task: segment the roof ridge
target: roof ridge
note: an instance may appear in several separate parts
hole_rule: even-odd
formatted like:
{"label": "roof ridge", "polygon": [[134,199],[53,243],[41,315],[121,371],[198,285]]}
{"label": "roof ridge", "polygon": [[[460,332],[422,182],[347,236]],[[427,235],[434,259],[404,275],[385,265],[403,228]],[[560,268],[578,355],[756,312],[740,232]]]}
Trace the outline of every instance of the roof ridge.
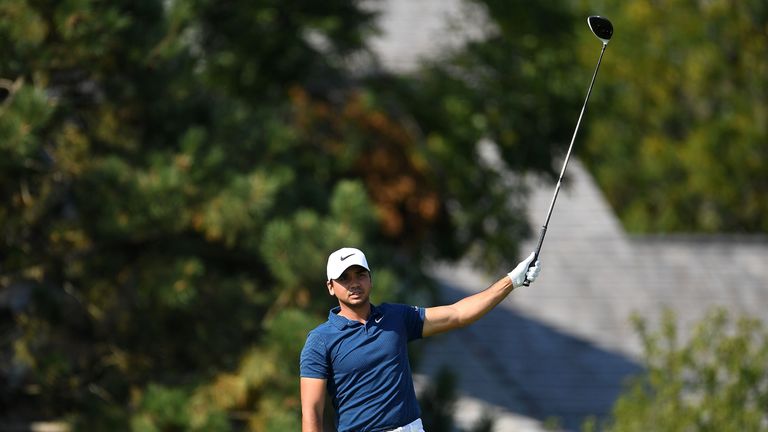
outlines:
{"label": "roof ridge", "polygon": [[690,232],[686,233],[627,233],[628,238],[633,242],[657,242],[661,243],[666,242],[672,243],[683,242],[708,243],[737,243],[760,244],[764,243],[768,246],[768,234],[758,233],[728,233],[724,232],[716,233],[701,233]]}

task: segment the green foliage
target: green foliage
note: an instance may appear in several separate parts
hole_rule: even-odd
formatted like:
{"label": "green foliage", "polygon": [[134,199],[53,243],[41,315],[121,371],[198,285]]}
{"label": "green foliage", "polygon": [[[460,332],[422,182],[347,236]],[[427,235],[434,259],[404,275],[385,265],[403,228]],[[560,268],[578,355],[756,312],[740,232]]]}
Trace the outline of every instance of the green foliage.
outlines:
{"label": "green foliage", "polygon": [[131,416],[131,430],[137,432],[157,432],[167,430],[205,431],[219,431],[223,432],[231,430],[225,413],[221,411],[212,411],[200,406],[195,406],[190,403],[188,393],[181,389],[165,388],[161,386],[150,384],[137,407],[136,413]]}
{"label": "green foliage", "polygon": [[457,398],[456,391],[456,376],[446,368],[442,368],[435,377],[433,381],[420,395],[420,404],[424,412],[422,418],[424,422],[425,429],[449,431],[454,429],[454,422],[453,415]]}
{"label": "green foliage", "polygon": [[768,404],[768,375],[764,366],[768,363],[768,333],[761,321],[747,318],[733,319],[725,310],[713,310],[698,325],[688,341],[682,342],[673,312],[666,311],[660,329],[651,331],[644,320],[636,318],[635,325],[645,348],[645,374],[636,378],[616,403],[607,430],[616,431],[634,431],[647,430],[649,424],[657,431],[682,431],[686,430],[715,431],[728,430],[751,431],[764,430],[767,420],[765,408]]}
{"label": "green foliage", "polygon": [[[640,232],[768,232],[767,203],[763,198],[768,191],[763,174],[768,156],[764,143],[768,137],[767,115],[764,101],[768,98],[768,86],[764,78],[768,72],[768,39],[764,30],[768,24],[768,5],[762,0],[733,1],[660,1],[635,0],[611,3],[604,13],[612,19],[617,30],[608,48],[590,108],[587,149],[584,154],[601,187],[629,230]],[[597,51],[593,40],[583,52],[584,61],[592,61]]]}
{"label": "green foliage", "polygon": [[[456,376],[449,368],[442,367],[429,385],[423,390],[419,396],[422,413],[422,418],[425,430],[444,431],[452,431],[456,430],[454,415],[456,411],[456,404],[458,397],[456,389]],[[488,432],[493,430],[494,420],[492,415],[486,412],[467,432]]]}
{"label": "green foliage", "polygon": [[480,138],[497,140],[503,160],[513,169],[549,170],[549,153],[566,128],[553,120],[572,100],[560,74],[570,55],[568,25],[554,27],[539,39],[523,11],[568,21],[559,7],[487,4],[499,21],[492,39],[472,45],[410,78],[349,69],[351,56],[365,52],[366,36],[373,32],[373,15],[353,1],[182,1],[0,0],[0,131],[0,267],[2,358],[0,401],[19,418],[65,418],[81,430],[296,430],[299,410],[297,352],[307,331],[322,320],[332,302],[324,288],[324,262],[329,251],[348,244],[365,248],[374,267],[375,301],[425,300],[431,283],[420,267],[427,260],[455,258],[469,251],[490,266],[515,261],[517,243],[526,230],[522,216],[524,188],[509,181],[477,154]]}
{"label": "green foliage", "polygon": [[[572,126],[560,120],[577,115],[578,89],[571,85],[573,75],[578,74],[573,53],[573,11],[567,2],[559,1],[542,3],[532,6],[526,2],[477,0],[472,3],[486,11],[491,20],[490,24],[470,22],[466,26],[486,26],[484,38],[470,41],[459,50],[446,52],[442,58],[425,66],[415,75],[395,82],[387,81],[375,84],[396,100],[407,101],[408,109],[415,119],[424,138],[423,155],[435,171],[444,176],[438,187],[444,194],[457,198],[451,204],[450,219],[456,229],[453,235],[429,239],[442,250],[459,256],[469,250],[479,253],[482,262],[491,268],[505,262],[510,250],[509,239],[528,235],[525,217],[525,187],[521,180],[503,176],[497,166],[522,172],[537,171],[554,175],[550,154],[566,148]],[[483,143],[493,142],[500,160],[484,157]],[[542,31],[541,22],[546,22],[546,31]]]}
{"label": "green foliage", "polygon": [[[365,248],[374,267],[374,301],[427,300],[430,281],[420,268],[424,261],[472,255],[489,267],[513,263],[519,239],[527,233],[523,183],[503,175],[503,170],[553,172],[550,155],[566,147],[580,102],[594,56],[595,38],[583,31],[570,2],[475,1],[492,19],[486,35],[405,77],[349,68],[351,57],[366,51],[374,16],[353,1],[182,1],[0,0],[0,170],[0,328],[2,332],[0,402],[20,418],[65,418],[81,430],[297,430],[299,408],[296,358],[306,332],[323,319],[332,303],[324,288],[324,262],[329,251],[348,244]],[[661,2],[663,27],[656,8],[640,0],[613,4],[605,12],[618,27],[591,106],[589,161],[611,199],[632,229],[766,230],[765,185],[761,184],[765,135],[765,5],[759,1]],[[747,404],[764,396],[741,397],[715,378],[719,397]],[[756,379],[754,367],[740,364],[727,370],[738,383]],[[483,143],[496,142],[499,158],[487,157]],[[725,360],[738,363],[724,347]],[[749,426],[751,413],[738,420]],[[713,408],[710,418],[725,416]]]}

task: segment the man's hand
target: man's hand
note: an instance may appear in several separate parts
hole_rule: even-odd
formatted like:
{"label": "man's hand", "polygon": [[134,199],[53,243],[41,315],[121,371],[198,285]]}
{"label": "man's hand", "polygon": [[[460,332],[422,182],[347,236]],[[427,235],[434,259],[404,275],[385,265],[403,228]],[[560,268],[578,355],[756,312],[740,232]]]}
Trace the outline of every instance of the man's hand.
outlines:
{"label": "man's hand", "polygon": [[530,267],[531,263],[535,257],[535,253],[532,252],[528,257],[517,265],[508,275],[512,281],[513,289],[523,285],[526,280],[530,283],[534,281],[541,271],[541,265],[540,260],[537,260],[534,265]]}

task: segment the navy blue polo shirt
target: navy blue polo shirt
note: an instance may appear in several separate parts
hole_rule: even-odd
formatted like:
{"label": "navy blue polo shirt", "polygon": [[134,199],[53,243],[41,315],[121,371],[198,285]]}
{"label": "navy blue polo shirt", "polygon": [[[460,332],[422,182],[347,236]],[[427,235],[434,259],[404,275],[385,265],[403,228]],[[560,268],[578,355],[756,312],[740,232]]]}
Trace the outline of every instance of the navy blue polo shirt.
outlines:
{"label": "navy blue polo shirt", "polygon": [[327,321],[314,329],[309,334],[301,354],[300,367],[301,377],[327,379],[327,391],[331,396],[336,413],[336,425],[339,432],[363,432],[393,429],[408,424],[421,416],[413,385],[407,350],[407,342],[421,338],[426,309],[420,307],[386,303],[377,307],[372,304],[371,315],[365,324],[339,316],[340,306],[331,310]]}

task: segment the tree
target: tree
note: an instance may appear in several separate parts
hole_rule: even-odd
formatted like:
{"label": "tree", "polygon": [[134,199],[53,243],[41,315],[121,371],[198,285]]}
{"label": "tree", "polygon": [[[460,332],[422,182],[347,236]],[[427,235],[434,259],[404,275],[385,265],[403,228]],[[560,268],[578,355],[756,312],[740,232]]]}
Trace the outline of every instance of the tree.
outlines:
{"label": "tree", "polygon": [[635,327],[642,340],[645,353],[645,372],[635,379],[615,404],[606,431],[646,431],[651,423],[657,431],[673,431],[694,430],[707,431],[730,430],[764,430],[768,419],[765,408],[768,404],[768,374],[764,366],[768,360],[768,334],[761,321],[745,317],[736,319],[722,309],[714,309],[699,323],[689,340],[682,341],[672,311],[666,311],[660,329],[653,331],[649,329],[645,320],[635,317]]}
{"label": "tree", "polygon": [[[341,73],[327,55],[356,48],[370,17],[347,2],[328,3],[321,9],[246,2],[41,2],[5,1],[1,3],[3,39],[12,42],[0,60],[3,88],[0,124],[2,197],[2,289],[10,295],[12,308],[3,308],[3,350],[2,399],[8,415],[22,419],[69,416],[81,429],[227,429],[234,412],[246,412],[243,422],[261,430],[295,429],[297,381],[295,373],[297,339],[271,337],[287,325],[302,333],[316,321],[310,307],[324,303],[308,289],[320,285],[325,253],[341,243],[365,244],[379,220],[361,182],[344,178],[355,160],[338,157],[345,149],[320,147],[306,139],[312,131],[298,126],[304,108],[292,94],[306,92],[307,82]],[[326,38],[333,48],[322,52],[305,43],[300,27]],[[265,50],[252,59],[240,53],[247,48]],[[380,267],[382,290],[387,291],[387,266]],[[275,62],[278,48],[295,54]],[[250,33],[232,34],[243,23]]]}
{"label": "tree", "polygon": [[763,170],[767,157],[765,143],[768,133],[764,100],[768,99],[768,86],[763,78],[768,70],[768,39],[764,35],[768,21],[768,5],[762,1],[657,1],[637,0],[611,4],[604,13],[615,23],[616,31],[605,60],[591,109],[593,114],[586,128],[588,145],[584,155],[602,190],[629,230],[639,232],[768,232],[765,194],[768,190]]}
{"label": "tree", "polygon": [[[519,51],[510,70],[492,43],[476,44],[465,71],[505,66],[482,79],[483,98],[472,97],[473,75],[450,74],[450,68],[432,67],[422,77],[400,78],[349,68],[349,56],[365,52],[365,38],[373,29],[373,16],[351,1],[84,1],[0,0],[0,36],[8,45],[0,54],[0,256],[0,328],[3,337],[0,399],[9,419],[65,418],[81,430],[296,430],[298,422],[297,356],[307,330],[322,320],[330,303],[321,286],[327,251],[349,243],[365,248],[376,265],[376,299],[396,300],[423,293],[431,284],[419,266],[424,260],[457,257],[470,248],[490,264],[514,259],[517,242],[526,229],[518,213],[504,205],[522,190],[511,190],[498,170],[482,164],[475,146],[479,137],[499,139],[502,157],[515,169],[549,167],[549,149],[516,137],[523,125],[548,137],[556,124],[546,111],[532,115],[534,97],[548,94],[537,73],[556,60],[533,39],[511,38],[508,47]],[[514,26],[502,24],[495,40],[505,42]],[[441,102],[433,114],[428,106],[432,97]],[[512,72],[520,79],[493,80]]]}
{"label": "tree", "polygon": [[[559,1],[536,4],[491,0],[474,0],[468,3],[485,12],[479,21],[467,21],[464,26],[484,29],[483,37],[469,40],[457,50],[448,50],[436,60],[426,64],[415,74],[395,81],[381,80],[373,83],[377,88],[404,104],[423,138],[425,159],[442,178],[437,186],[441,196],[450,196],[450,226],[455,227],[451,234],[429,238],[430,242],[454,257],[473,251],[480,254],[479,260],[495,270],[509,255],[509,239],[529,236],[525,213],[526,187],[522,177],[510,177],[508,171],[543,173],[555,176],[550,155],[560,153],[567,145],[572,125],[560,120],[576,115],[580,88],[571,85],[578,73],[575,67],[572,40],[574,33],[573,7],[567,2]],[[541,23],[546,23],[547,31],[542,31]],[[460,23],[456,31],[463,30]]]}
{"label": "tree", "polygon": [[[446,431],[464,430],[456,427],[454,416],[456,412],[456,404],[458,397],[456,389],[456,376],[448,367],[441,367],[434,378],[419,395],[422,418],[425,430]],[[494,416],[488,412],[484,412],[482,416],[470,427],[469,432],[491,432],[494,427]]]}

